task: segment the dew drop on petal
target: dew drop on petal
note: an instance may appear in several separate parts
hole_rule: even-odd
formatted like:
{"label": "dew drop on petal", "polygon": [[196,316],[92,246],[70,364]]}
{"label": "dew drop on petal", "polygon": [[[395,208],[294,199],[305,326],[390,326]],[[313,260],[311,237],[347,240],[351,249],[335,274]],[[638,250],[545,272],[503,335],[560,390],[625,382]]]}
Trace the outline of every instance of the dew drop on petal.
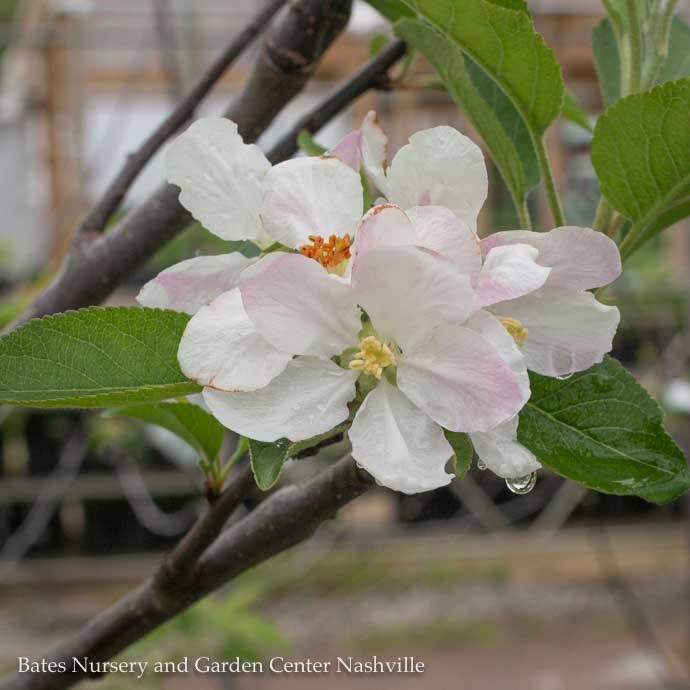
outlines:
{"label": "dew drop on petal", "polygon": [[505,479],[506,486],[513,494],[523,495],[532,491],[536,484],[537,476],[537,472],[530,473],[532,474],[519,477]]}
{"label": "dew drop on petal", "polygon": [[480,459],[478,459],[476,465],[478,470],[482,471],[486,470],[486,464]]}

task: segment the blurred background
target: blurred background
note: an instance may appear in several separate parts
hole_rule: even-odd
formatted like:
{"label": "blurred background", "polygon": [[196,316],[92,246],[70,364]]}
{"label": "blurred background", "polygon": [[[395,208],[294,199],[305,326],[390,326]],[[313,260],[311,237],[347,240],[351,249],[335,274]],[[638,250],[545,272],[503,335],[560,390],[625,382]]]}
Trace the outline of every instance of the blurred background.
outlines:
{"label": "blurred background", "polygon": [[[262,659],[278,654],[294,659],[413,655],[427,666],[423,676],[271,675],[111,678],[94,685],[113,690],[132,687],[258,690],[262,688],[406,688],[483,690],[669,690],[690,687],[690,511],[682,499],[664,507],[590,492],[543,471],[531,493],[514,496],[500,479],[475,467],[462,481],[432,493],[404,497],[379,488],[360,498],[304,545],[245,575],[227,591],[187,612],[127,653],[126,658],[161,660],[200,656]],[[75,227],[133,149],[155,128],[193,81],[263,4],[253,0],[0,0],[0,325],[8,324],[58,267]],[[17,655],[36,655],[79,626],[150,573],[162,552],[178,540],[203,508],[201,479],[192,450],[160,428],[90,414],[0,409],[0,669],[15,669]],[[685,221],[639,252],[613,290],[623,315],[614,353],[665,406],[668,428],[687,453],[690,446],[690,280],[690,224]],[[416,129],[446,123],[473,134],[445,92],[416,86],[433,75],[421,60],[398,90],[371,93],[315,137],[325,147],[359,124],[368,109],[377,109],[395,151]],[[530,0],[538,28],[561,61],[568,86],[592,116],[602,108],[591,52],[591,31],[604,15],[596,0]],[[388,27],[371,8],[358,1],[349,28],[328,53],[309,87],[279,118],[259,143],[267,146],[336,84],[365,61]],[[561,119],[548,131],[549,150],[572,224],[590,223],[598,197],[586,130]],[[211,253],[228,250],[203,229],[194,225],[155,257],[110,299],[113,304],[131,304],[140,286],[162,268],[198,252]],[[490,198],[480,218],[480,234],[517,227],[509,196],[496,170],[490,168]],[[218,113],[239,89],[251,66],[256,47],[237,62],[199,111]],[[165,176],[161,153],[151,161],[130,192],[122,214],[145,198]],[[289,466],[283,481],[300,481],[348,449],[339,446]],[[539,192],[530,199],[538,227],[548,225],[548,209]]]}

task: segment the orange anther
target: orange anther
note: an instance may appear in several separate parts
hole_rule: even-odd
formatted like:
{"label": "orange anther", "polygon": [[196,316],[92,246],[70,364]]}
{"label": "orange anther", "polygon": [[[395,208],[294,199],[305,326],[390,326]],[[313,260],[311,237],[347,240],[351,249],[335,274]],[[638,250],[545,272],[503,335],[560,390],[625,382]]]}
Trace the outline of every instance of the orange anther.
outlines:
{"label": "orange anther", "polygon": [[306,244],[298,248],[302,255],[317,261],[326,269],[332,269],[338,266],[344,261],[350,258],[351,239],[349,233],[341,237],[331,234],[326,242],[322,235],[309,235],[310,244]]}

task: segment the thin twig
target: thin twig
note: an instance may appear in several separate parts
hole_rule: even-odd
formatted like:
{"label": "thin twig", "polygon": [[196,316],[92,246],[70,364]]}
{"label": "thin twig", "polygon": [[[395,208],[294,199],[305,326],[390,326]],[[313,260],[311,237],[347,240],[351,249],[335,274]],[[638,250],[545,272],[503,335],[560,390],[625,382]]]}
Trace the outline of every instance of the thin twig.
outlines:
{"label": "thin twig", "polygon": [[275,13],[284,5],[286,0],[272,0],[231,42],[217,59],[201,76],[185,97],[170,114],[141,145],[138,150],[129,155],[125,164],[78,229],[80,233],[102,233],[110,217],[116,212],[130,187],[142,170],[160,148],[193,114],[198,105],[222,76],[231,64],[268,24]]}
{"label": "thin twig", "polygon": [[179,53],[176,29],[170,5],[170,0],[153,0],[153,9],[154,27],[159,45],[161,64],[164,74],[170,102],[175,106],[182,97],[184,88],[181,68],[179,58]]}
{"label": "thin twig", "polygon": [[86,442],[82,431],[78,428],[67,440],[62,448],[57,465],[49,481],[36,499],[29,513],[18,530],[7,539],[0,553],[0,580],[1,582],[26,554],[43,533],[51,518],[59,507],[82,466],[86,451]]}
{"label": "thin twig", "polygon": [[[79,233],[55,279],[9,328],[15,328],[32,318],[99,303],[113,291],[122,281],[169,241],[186,228],[192,217],[179,205],[177,187],[164,183],[144,202],[104,234]],[[242,91],[224,115],[235,122],[245,141],[254,141],[265,131],[285,105],[301,92],[316,68],[324,52],[347,24],[352,0],[293,0],[273,31],[267,38],[250,77]],[[377,79],[372,74],[372,86]]]}
{"label": "thin twig", "polygon": [[[325,520],[333,516],[337,510],[363,493],[373,484],[371,478],[357,467],[351,458],[345,458],[323,471],[304,485],[287,487],[276,492],[246,517],[225,530],[199,560],[197,566],[191,569],[185,586],[176,591],[175,596],[160,597],[153,577],[95,618],[57,648],[41,657],[47,663],[65,664],[66,671],[16,673],[0,683],[0,690],[62,690],[78,683],[89,675],[79,670],[73,671],[73,658],[87,658],[93,662],[108,660],[169,619],[241,573],[305,539]],[[217,503],[210,511],[217,510]]]}
{"label": "thin twig", "polygon": [[314,134],[361,95],[372,88],[384,83],[388,70],[406,53],[406,46],[403,41],[395,40],[365,65],[354,75],[339,85],[321,102],[297,121],[289,131],[272,147],[266,156],[275,163],[288,159],[298,150],[297,138],[302,129]]}
{"label": "thin twig", "polygon": [[200,518],[172,552],[164,560],[154,577],[154,588],[160,598],[167,597],[186,584],[192,573],[192,569],[201,554],[207,549],[220,533],[229,517],[255,487],[253,475],[249,467],[244,467],[229,482],[227,487],[217,498],[210,509]]}

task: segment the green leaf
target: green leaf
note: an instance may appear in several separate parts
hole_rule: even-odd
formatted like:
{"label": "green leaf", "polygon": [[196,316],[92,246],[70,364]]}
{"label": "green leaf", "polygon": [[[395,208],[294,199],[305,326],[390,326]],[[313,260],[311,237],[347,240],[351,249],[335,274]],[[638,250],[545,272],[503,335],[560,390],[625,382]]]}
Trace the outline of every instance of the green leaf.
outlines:
{"label": "green leaf", "polygon": [[586,113],[570,90],[566,89],[562,113],[562,116],[566,119],[578,125],[589,132],[593,132],[593,128]]}
{"label": "green leaf", "polygon": [[[414,17],[416,13],[401,0],[366,0],[370,5],[376,9],[386,18],[391,22],[395,22],[404,17]],[[523,11],[529,14],[529,10],[525,0],[486,0],[494,4],[513,10]]]}
{"label": "green leaf", "polygon": [[277,481],[283,466],[288,459],[293,458],[308,449],[317,447],[325,441],[345,432],[349,427],[352,421],[347,421],[322,434],[302,441],[292,442],[285,438],[272,443],[257,441],[249,438],[250,460],[257,484],[263,491],[271,488]]}
{"label": "green leaf", "polygon": [[173,402],[151,405],[138,405],[118,408],[105,412],[106,416],[123,416],[137,419],[149,424],[153,424],[169,430],[187,443],[209,461],[215,459],[220,451],[224,438],[224,428],[213,416],[198,406],[190,403],[182,402]]}
{"label": "green leaf", "polygon": [[390,38],[385,34],[381,33],[377,33],[370,39],[369,44],[369,57],[372,58],[376,57],[390,42]]}
{"label": "green leaf", "polygon": [[396,24],[397,34],[424,55],[435,68],[451,96],[462,107],[485,142],[513,197],[517,209],[522,207],[530,190],[538,184],[540,178],[538,164],[531,138],[524,121],[510,100],[490,77],[464,54],[458,46],[435,29],[417,20],[404,19]]}
{"label": "green leaf", "polygon": [[596,71],[598,76],[600,89],[605,106],[610,105],[620,98],[621,88],[621,69],[619,53],[611,21],[607,18],[601,21],[594,30],[592,36],[592,46]]}
{"label": "green leaf", "polygon": [[660,503],[674,499],[690,487],[690,471],[683,453],[663,429],[661,411],[658,405],[619,363],[608,357],[600,364],[564,380],[531,374],[532,397],[520,414],[518,434],[520,442],[530,449],[544,465],[564,476],[601,492],[623,495],[637,495],[651,502]]}
{"label": "green leaf", "polygon": [[592,146],[592,160],[600,182],[601,191],[613,207],[634,223],[622,247],[622,253],[627,256],[635,248],[670,224],[685,216],[690,200],[690,128],[687,123],[690,110],[690,77],[674,82],[669,82],[645,92],[623,98],[607,110],[599,119],[596,126]]}
{"label": "green leaf", "polygon": [[456,44],[496,82],[512,102],[534,137],[541,136],[552,121],[560,114],[564,88],[560,68],[552,51],[536,31],[528,13],[483,0],[406,0],[407,4]]}
{"label": "green leaf", "polygon": [[190,316],[174,311],[136,307],[92,307],[33,320],[11,333],[0,338],[0,402],[35,407],[98,407],[152,402],[199,392],[200,387],[184,377],[177,362],[178,343]]}
{"label": "green leaf", "polygon": [[283,466],[289,456],[288,452],[291,442],[287,439],[281,439],[277,442],[271,443],[249,439],[249,449],[251,465],[257,486],[264,491],[270,489],[277,481]]}
{"label": "green leaf", "polygon": [[675,16],[672,21],[670,32],[668,50],[668,54],[660,74],[659,81],[660,83],[690,76],[690,26],[677,16]]}
{"label": "green leaf", "polygon": [[308,130],[301,130],[298,135],[297,142],[300,149],[310,156],[321,156],[328,150],[316,142]]}
{"label": "green leaf", "polygon": [[470,467],[473,459],[474,449],[468,434],[444,430],[444,434],[454,451],[453,464],[455,473],[458,478],[462,478],[466,474]]}
{"label": "green leaf", "polygon": [[401,0],[366,0],[368,4],[373,7],[389,21],[394,22],[403,17],[410,17],[414,16],[414,12]]}

